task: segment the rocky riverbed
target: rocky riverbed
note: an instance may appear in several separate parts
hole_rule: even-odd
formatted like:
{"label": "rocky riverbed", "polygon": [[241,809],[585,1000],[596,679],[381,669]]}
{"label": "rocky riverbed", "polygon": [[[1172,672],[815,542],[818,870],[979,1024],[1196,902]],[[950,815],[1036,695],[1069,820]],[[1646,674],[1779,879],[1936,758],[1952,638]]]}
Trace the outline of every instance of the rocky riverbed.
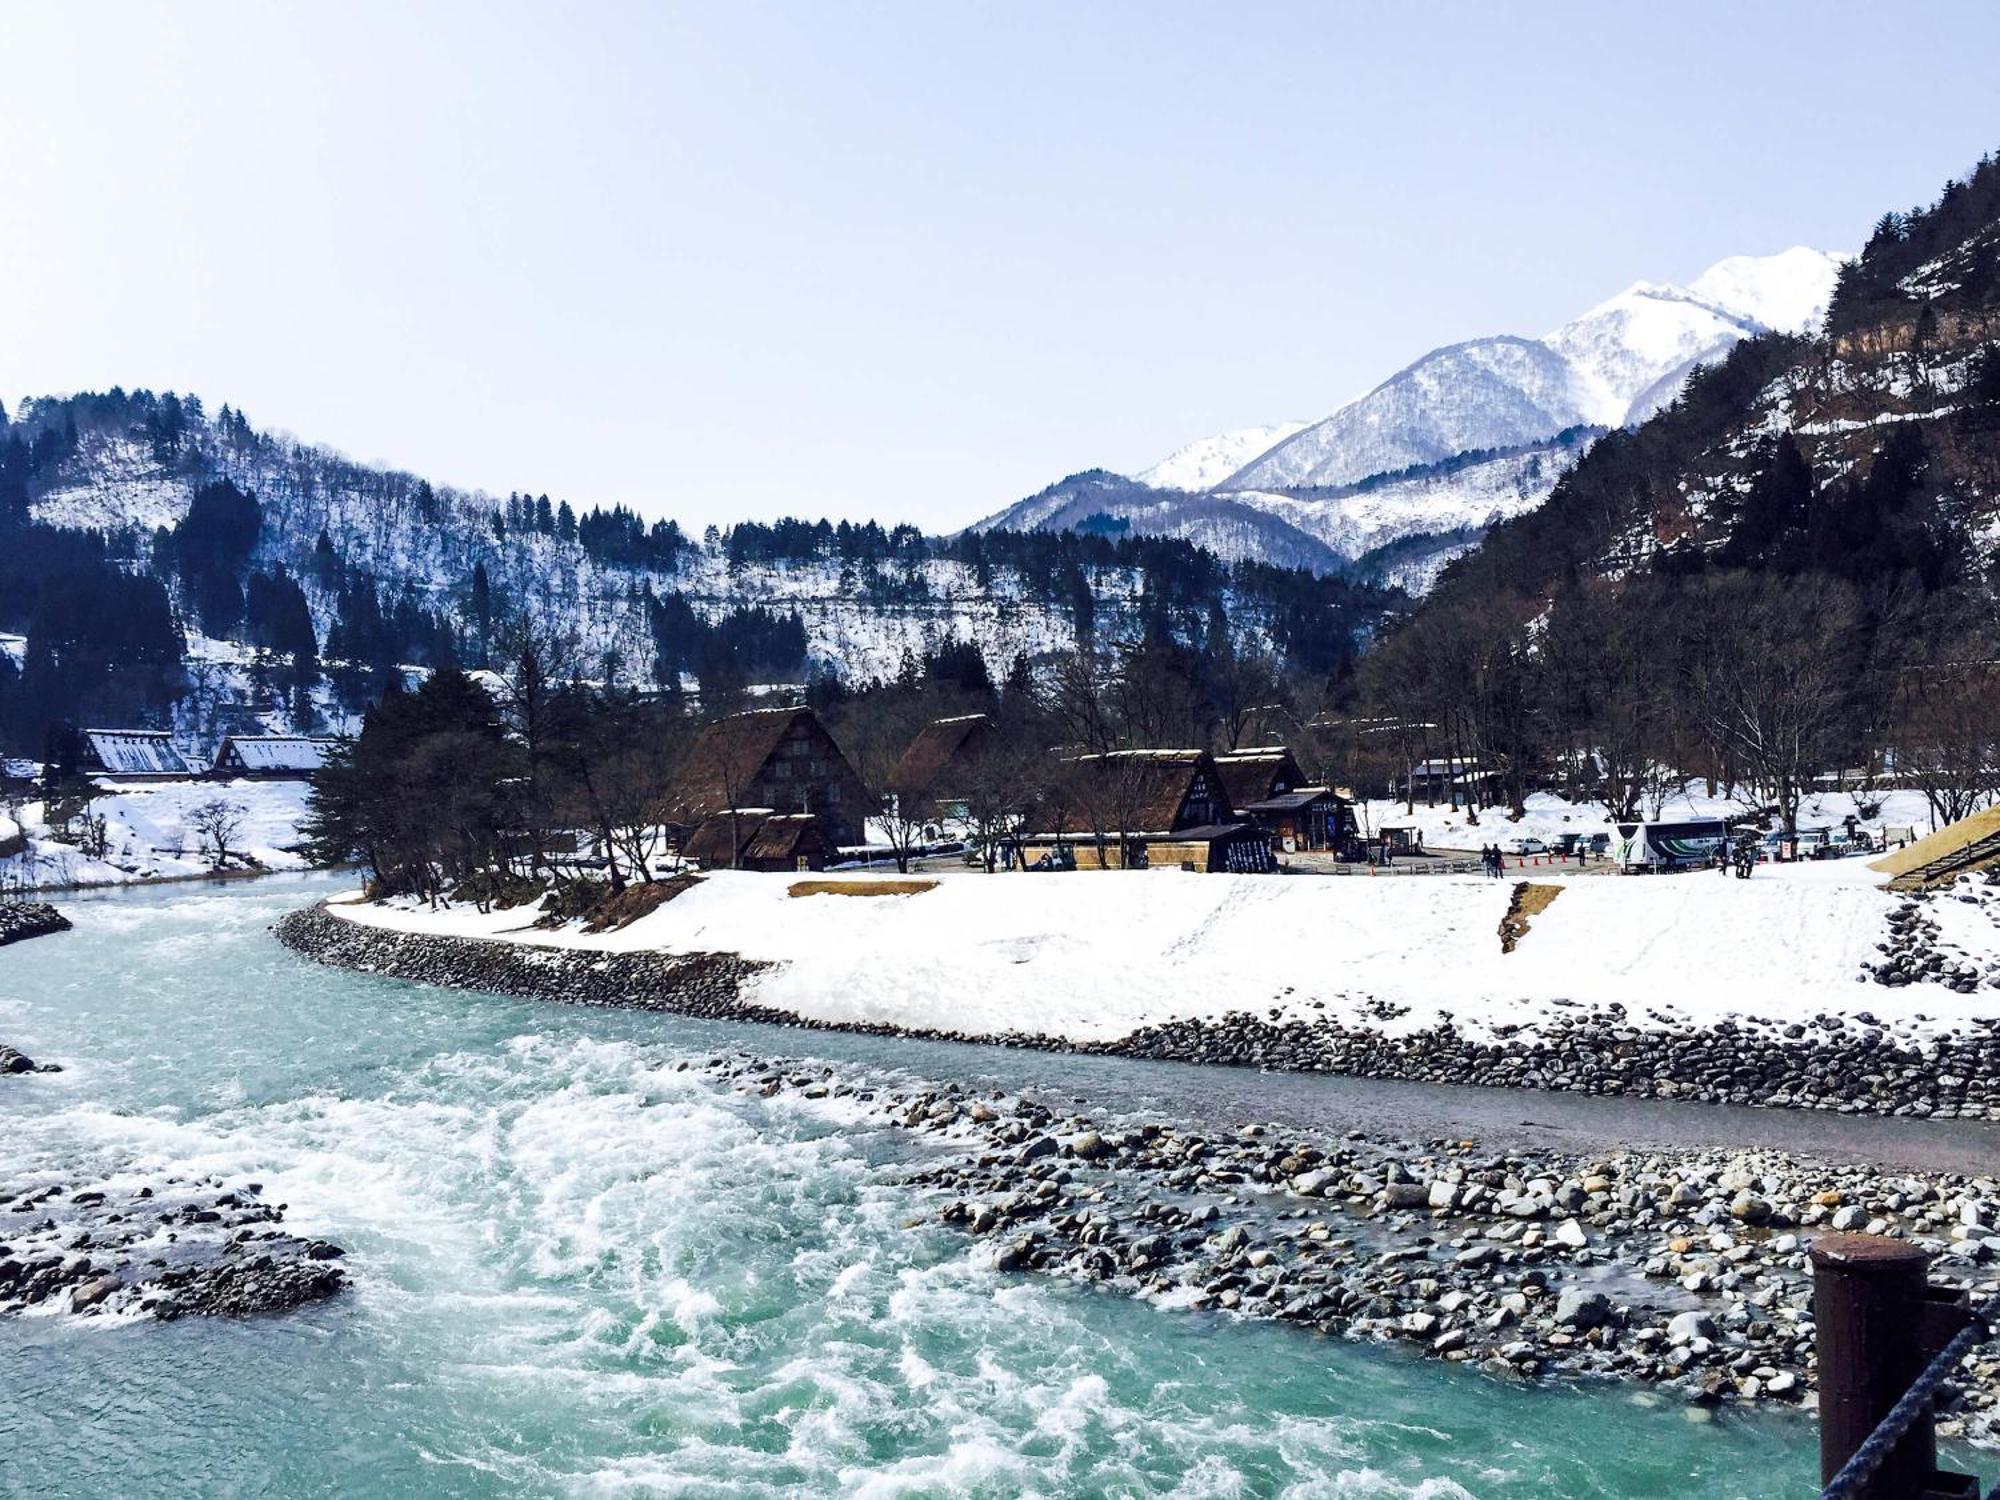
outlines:
{"label": "rocky riverbed", "polygon": [[[1613,1152],[1595,1156],[1498,1154],[1469,1139],[1401,1140],[1353,1132],[1331,1139],[1256,1124],[1220,1138],[1155,1119],[1105,1121],[1032,1099],[947,1085],[886,1089],[848,1079],[829,1067],[729,1056],[707,1066],[738,1089],[860,1104],[876,1118],[931,1139],[938,1149],[911,1173],[932,1218],[987,1241],[997,1269],[1073,1277],[1189,1313],[1279,1319],[1315,1333],[1386,1341],[1507,1379],[1614,1379],[1646,1386],[1701,1410],[1736,1403],[1812,1404],[1816,1375],[1807,1248],[1819,1232],[1858,1230],[1910,1238],[1934,1252],[1933,1280],[1970,1288],[1976,1302],[2000,1289],[2000,1179],[1878,1172],[1765,1152]],[[1943,1405],[1943,1433],[2000,1444],[2000,1353],[1991,1346],[1963,1366]]]}
{"label": "rocky riverbed", "polygon": [[283,943],[323,963],[410,980],[574,1003],[648,1008],[696,1016],[1086,1053],[1434,1083],[1464,1084],[1941,1119],[2000,1119],[2000,1022],[1971,1022],[1941,1037],[1926,1037],[1917,1018],[1883,1024],[1865,1010],[1782,1024],[1747,1017],[1727,1018],[1697,1030],[1660,1015],[1634,1019],[1622,1006],[1574,1004],[1572,1017],[1533,1029],[1497,1026],[1490,1037],[1467,1036],[1450,1020],[1415,1031],[1394,1030],[1395,1008],[1378,1007],[1379,1028],[1243,1012],[1168,1022],[1109,1041],[1084,1042],[1019,1033],[994,1035],[807,1019],[746,998],[746,988],[767,965],[732,955],[589,951],[391,931],[348,923],[317,907],[287,915],[273,929]]}
{"label": "rocky riverbed", "polygon": [[35,937],[69,930],[73,923],[49,903],[0,900],[0,947]]}
{"label": "rocky riverbed", "polygon": [[80,1186],[62,1182],[0,1188],[0,1315],[47,1311],[94,1316],[121,1314],[169,1320],[194,1315],[236,1316],[280,1311],[334,1295],[346,1284],[338,1246],[294,1236],[280,1227],[286,1206],[265,1203],[255,1182],[231,1187],[220,1180],[171,1178],[159,1184],[127,1185],[116,1179]]}

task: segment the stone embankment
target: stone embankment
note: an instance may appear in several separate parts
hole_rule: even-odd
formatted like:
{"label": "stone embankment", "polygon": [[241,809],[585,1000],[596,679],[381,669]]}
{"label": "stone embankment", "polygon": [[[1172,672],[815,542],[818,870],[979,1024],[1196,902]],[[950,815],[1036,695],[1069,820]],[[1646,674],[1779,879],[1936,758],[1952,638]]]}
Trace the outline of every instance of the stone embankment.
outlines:
{"label": "stone embankment", "polygon": [[[1278,1320],[1322,1333],[1387,1341],[1508,1379],[1618,1378],[1678,1396],[1699,1408],[1769,1402],[1811,1408],[1816,1375],[1807,1250],[1817,1232],[1856,1229],[1911,1238],[1934,1252],[1933,1278],[1988,1297],[2000,1286],[2000,1182],[1991,1177],[1884,1173],[1764,1152],[1497,1153],[1470,1140],[1403,1141],[1351,1132],[1333,1139],[1262,1125],[1219,1137],[1161,1121],[1104,1123],[1026,1098],[943,1085],[890,1090],[847,1079],[829,1067],[729,1056],[707,1066],[742,1092],[857,1101],[886,1121],[932,1138],[939,1150],[912,1174],[931,1202],[927,1217],[990,1241],[995,1269],[1060,1275],[1150,1298],[1163,1307]],[[1967,1363],[1945,1395],[1943,1433],[2000,1443],[2000,1357],[1990,1348]]]}
{"label": "stone embankment", "polygon": [[[709,1018],[750,1020],[815,1029],[1408,1081],[1476,1085],[1939,1119],[2000,1119],[2000,1023],[1971,1023],[1940,1039],[1923,1041],[1908,1022],[1886,1025],[1866,1011],[1783,1025],[1730,1017],[1699,1030],[1667,1023],[1635,1024],[1621,1006],[1575,1007],[1575,1018],[1535,1029],[1495,1026],[1490,1037],[1468,1037],[1451,1022],[1408,1032],[1242,1013],[1166,1022],[1111,1041],[1086,1042],[1017,1033],[995,1035],[805,1018],[745,998],[746,984],[769,965],[731,955],[588,951],[389,931],[348,923],[317,907],[288,915],[273,927],[281,941],[310,957],[345,968],[415,981],[572,1003],[645,1008]],[[1393,1022],[1398,1012],[1385,1005],[1376,1019]]]}
{"label": "stone embankment", "polygon": [[73,924],[49,903],[0,900],[0,946],[36,937],[69,930]]}
{"label": "stone embankment", "polygon": [[346,1284],[340,1248],[324,1241],[303,1239],[279,1228],[285,1207],[262,1202],[258,1183],[229,1188],[218,1179],[172,1180],[137,1187],[46,1185],[0,1189],[0,1315],[47,1307],[80,1315],[134,1314],[168,1320],[189,1316],[238,1316],[285,1310],[334,1295]]}

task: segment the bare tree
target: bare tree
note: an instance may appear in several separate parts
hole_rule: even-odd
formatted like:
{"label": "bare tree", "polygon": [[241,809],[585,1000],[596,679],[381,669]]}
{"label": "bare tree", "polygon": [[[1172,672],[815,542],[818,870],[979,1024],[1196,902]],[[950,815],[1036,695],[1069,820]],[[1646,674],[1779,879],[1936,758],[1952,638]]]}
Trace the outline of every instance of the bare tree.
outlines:
{"label": "bare tree", "polygon": [[231,856],[232,847],[241,831],[245,820],[245,810],[242,804],[220,798],[213,798],[189,809],[188,822],[198,841],[198,846],[210,856],[214,868],[221,869]]}

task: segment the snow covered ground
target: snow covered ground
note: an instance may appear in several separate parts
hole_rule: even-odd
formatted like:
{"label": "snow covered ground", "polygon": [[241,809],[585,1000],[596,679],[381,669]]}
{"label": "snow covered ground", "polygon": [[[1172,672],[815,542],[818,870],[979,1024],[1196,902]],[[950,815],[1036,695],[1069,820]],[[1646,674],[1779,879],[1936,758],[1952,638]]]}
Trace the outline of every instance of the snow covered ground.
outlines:
{"label": "snow covered ground", "polygon": [[244,856],[269,870],[304,869],[306,861],[295,851],[308,790],[304,781],[236,781],[229,782],[105,783],[108,791],[91,804],[91,812],[106,819],[106,856],[92,859],[74,844],[59,841],[45,821],[43,804],[31,800],[14,809],[0,809],[0,840],[16,821],[29,838],[26,852],[0,861],[0,889],[113,885],[155,878],[211,874],[215,859],[201,849],[189,815],[196,806],[219,799],[240,807],[242,824],[231,844],[230,869],[244,868]]}
{"label": "snow covered ground", "polygon": [[[1403,801],[1368,800],[1356,807],[1364,832],[1392,826],[1421,828],[1427,848],[1475,849],[1495,841],[1508,848],[1517,838],[1534,837],[1551,844],[1564,832],[1610,832],[1612,825],[1601,802],[1573,803],[1554,793],[1535,793],[1525,799],[1525,817],[1511,822],[1504,809],[1480,809],[1476,825],[1465,814],[1442,803],[1433,807],[1419,800],[1411,812]],[[1799,828],[1844,830],[1844,819],[1850,814],[1878,841],[1884,827],[1914,827],[1919,836],[1933,830],[1933,820],[1921,791],[1893,789],[1864,794],[1827,792],[1808,795],[1800,805]],[[1692,781],[1665,800],[1660,816],[1667,820],[1741,817],[1752,809],[1747,799],[1708,795],[1702,781]],[[1876,804],[1874,816],[1864,816],[1865,804]]]}
{"label": "snow covered ground", "polygon": [[[1502,952],[1497,930],[1515,883],[1469,876],[1396,879],[1198,875],[1169,871],[1060,875],[946,874],[933,889],[900,896],[789,896],[786,876],[720,871],[627,929],[597,936],[533,930],[534,912],[344,904],[332,910],[361,925],[597,950],[725,951],[774,962],[749,997],[806,1017],[993,1034],[1021,1032],[1107,1040],[1168,1019],[1246,1011],[1265,1017],[1325,1018],[1403,1032],[1451,1018],[1468,1035],[1490,1035],[1492,1026],[1579,1018],[1580,1008],[1624,1004],[1631,1026],[1699,1026],[1729,1014],[1789,1023],[1834,1010],[1865,1011],[1924,1036],[2000,1011],[2000,989],[1961,995],[1929,983],[1894,989],[1856,982],[1895,904],[1860,861],[1763,868],[1750,882],[1704,874],[1570,880],[1511,955]],[[1934,902],[1952,942],[1983,963],[2000,955],[2000,901]]]}

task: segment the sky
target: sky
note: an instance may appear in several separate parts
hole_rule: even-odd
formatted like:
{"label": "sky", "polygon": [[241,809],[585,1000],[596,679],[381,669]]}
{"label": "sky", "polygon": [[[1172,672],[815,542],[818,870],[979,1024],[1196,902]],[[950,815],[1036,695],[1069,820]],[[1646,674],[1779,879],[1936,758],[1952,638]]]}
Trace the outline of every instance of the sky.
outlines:
{"label": "sky", "polygon": [[693,527],[787,514],[870,517],[951,530],[1084,467],[1136,470],[1213,430],[1325,414],[1434,346],[1488,333],[1543,333],[1636,279],[1684,281],[1726,254],[1857,247],[1882,211],[1923,203],[2000,141],[2000,6],[1120,4],[516,4],[61,4],[0,0],[0,399],[118,386],[191,391],[278,429],[448,484],[634,507]]}

